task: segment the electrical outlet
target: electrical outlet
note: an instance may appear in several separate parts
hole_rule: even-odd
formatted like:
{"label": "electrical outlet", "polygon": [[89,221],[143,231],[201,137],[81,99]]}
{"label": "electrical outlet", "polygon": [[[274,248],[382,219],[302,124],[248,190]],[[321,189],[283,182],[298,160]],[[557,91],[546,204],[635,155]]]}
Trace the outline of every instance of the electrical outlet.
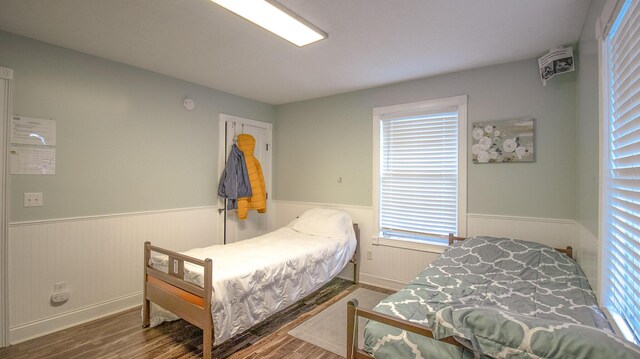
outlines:
{"label": "electrical outlet", "polygon": [[367,260],[373,260],[373,255],[372,251],[367,251]]}
{"label": "electrical outlet", "polygon": [[55,293],[51,296],[51,302],[55,305],[60,305],[68,301],[70,297],[70,292],[65,290],[61,292]]}
{"label": "electrical outlet", "polygon": [[59,283],[54,283],[54,293],[57,293],[62,292],[67,290],[67,282],[57,282]]}
{"label": "electrical outlet", "polygon": [[39,192],[41,193],[24,193],[24,207],[39,207],[43,206],[43,193]]}

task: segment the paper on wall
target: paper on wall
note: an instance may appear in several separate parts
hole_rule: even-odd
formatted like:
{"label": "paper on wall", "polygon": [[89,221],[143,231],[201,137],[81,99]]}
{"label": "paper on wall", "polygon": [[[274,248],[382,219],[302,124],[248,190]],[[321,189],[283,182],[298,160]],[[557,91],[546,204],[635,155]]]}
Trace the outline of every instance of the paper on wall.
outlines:
{"label": "paper on wall", "polygon": [[56,146],[56,120],[30,118],[19,116],[13,116],[11,123],[11,143],[36,146]]}
{"label": "paper on wall", "polygon": [[568,47],[569,48],[555,49],[551,50],[545,55],[538,59],[539,71],[542,81],[546,86],[546,81],[558,74],[568,72],[574,71],[574,60],[572,48]]}
{"label": "paper on wall", "polygon": [[54,147],[28,146],[11,146],[11,174],[18,174],[55,175],[55,163],[56,151]]}

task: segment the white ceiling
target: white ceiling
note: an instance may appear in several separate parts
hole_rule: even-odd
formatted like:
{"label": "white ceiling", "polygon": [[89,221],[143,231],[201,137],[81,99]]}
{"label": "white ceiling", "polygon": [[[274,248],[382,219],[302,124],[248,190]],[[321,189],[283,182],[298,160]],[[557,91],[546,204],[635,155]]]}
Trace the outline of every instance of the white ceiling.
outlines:
{"label": "white ceiling", "polygon": [[590,0],[280,0],[283,4],[329,34],[329,38],[302,48],[296,47],[206,0],[0,0],[0,29],[46,42],[146,69],[220,90],[273,104],[280,104],[461,70],[537,57],[553,46],[576,43],[586,16]]}

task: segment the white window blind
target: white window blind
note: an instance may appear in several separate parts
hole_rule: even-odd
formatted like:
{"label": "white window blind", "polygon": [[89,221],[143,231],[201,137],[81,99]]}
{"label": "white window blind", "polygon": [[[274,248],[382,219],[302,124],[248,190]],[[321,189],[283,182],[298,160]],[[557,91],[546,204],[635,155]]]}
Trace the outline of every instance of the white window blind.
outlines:
{"label": "white window blind", "polygon": [[392,115],[384,115],[380,117],[380,130],[379,217],[380,235],[384,238],[430,239],[447,237],[448,233],[457,233],[458,197],[458,115],[456,107],[446,107]]}
{"label": "white window blind", "polygon": [[613,25],[603,48],[607,50],[608,104],[608,140],[605,148],[608,148],[605,178],[605,217],[603,237],[605,251],[603,264],[606,275],[604,295],[606,304],[610,311],[623,318],[633,334],[633,339],[637,342],[640,335],[640,57],[640,9],[638,1],[626,1]]}

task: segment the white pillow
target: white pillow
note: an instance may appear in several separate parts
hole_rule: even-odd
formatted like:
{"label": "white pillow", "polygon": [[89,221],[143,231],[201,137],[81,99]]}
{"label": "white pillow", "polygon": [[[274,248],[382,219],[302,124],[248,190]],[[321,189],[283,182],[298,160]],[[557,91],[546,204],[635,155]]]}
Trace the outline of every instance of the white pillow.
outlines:
{"label": "white pillow", "polygon": [[349,215],[343,211],[320,208],[315,208],[305,212],[298,218],[292,221],[288,226],[298,232],[318,236],[328,237],[342,240],[346,240],[351,238],[355,239],[355,234],[352,221]]}

